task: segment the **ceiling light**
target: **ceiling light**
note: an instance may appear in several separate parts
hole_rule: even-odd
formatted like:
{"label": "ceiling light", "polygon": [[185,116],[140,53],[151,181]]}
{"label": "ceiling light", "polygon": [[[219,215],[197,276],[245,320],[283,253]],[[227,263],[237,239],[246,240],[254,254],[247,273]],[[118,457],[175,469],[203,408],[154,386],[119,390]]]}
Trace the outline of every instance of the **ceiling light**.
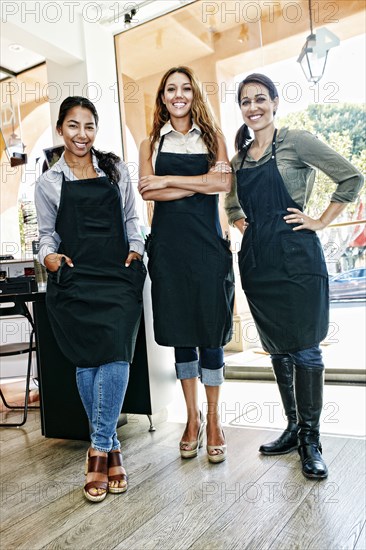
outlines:
{"label": "ceiling light", "polygon": [[133,17],[136,15],[137,11],[134,7],[131,11],[124,14],[124,21],[125,27],[130,27],[133,21]]}
{"label": "ceiling light", "polygon": [[305,76],[309,82],[317,83],[322,77],[324,73],[329,50],[333,47],[338,46],[340,42],[339,38],[326,28],[318,29],[314,34],[313,29],[311,4],[311,0],[309,0],[310,36],[308,36],[297,61],[301,66]]}
{"label": "ceiling light", "polygon": [[10,44],[8,47],[9,50],[16,53],[21,52],[24,50],[23,46],[22,46],[18,44]]}

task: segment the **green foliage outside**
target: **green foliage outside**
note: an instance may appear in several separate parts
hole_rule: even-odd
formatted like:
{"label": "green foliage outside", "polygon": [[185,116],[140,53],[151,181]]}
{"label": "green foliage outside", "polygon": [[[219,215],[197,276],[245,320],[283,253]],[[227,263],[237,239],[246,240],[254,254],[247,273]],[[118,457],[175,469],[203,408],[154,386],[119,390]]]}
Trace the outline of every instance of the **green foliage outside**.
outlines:
{"label": "green foliage outside", "polygon": [[[305,111],[290,114],[278,120],[278,127],[287,126],[293,129],[303,129],[315,134],[320,139],[346,158],[364,174],[366,173],[366,155],[365,110],[361,105],[345,104],[338,105],[310,105]],[[364,259],[364,249],[352,249],[347,246],[353,241],[363,229],[364,225],[353,225],[343,227],[329,228],[318,233],[322,243],[328,266],[329,273],[333,273],[352,268],[358,265],[363,265]],[[331,196],[336,187],[335,183],[322,172],[318,170],[312,195],[306,208],[306,213],[314,218],[319,218],[329,204]],[[344,222],[359,219],[360,200],[365,208],[366,203],[365,188],[365,183],[356,203],[350,203],[335,222]],[[364,217],[364,213],[360,215]]]}
{"label": "green foliage outside", "polygon": [[366,135],[365,131],[366,111],[362,106],[353,104],[325,105],[313,104],[308,107],[307,111],[310,118],[313,122],[315,133],[321,134],[327,141],[333,133],[342,134],[348,130],[352,146],[352,155],[357,156],[366,149]]}
{"label": "green foliage outside", "polygon": [[[330,105],[309,105],[306,110],[299,113],[292,113],[278,120],[278,127],[287,126],[293,129],[302,129],[313,133],[357,167],[362,173],[366,173],[366,137],[365,128],[366,114],[363,106],[350,104]],[[336,186],[323,172],[317,170],[317,178],[313,193],[306,210],[311,217],[319,217],[329,203],[332,194]],[[347,208],[342,216],[343,220],[353,220],[358,204],[352,203]],[[364,197],[365,185],[359,197]]]}

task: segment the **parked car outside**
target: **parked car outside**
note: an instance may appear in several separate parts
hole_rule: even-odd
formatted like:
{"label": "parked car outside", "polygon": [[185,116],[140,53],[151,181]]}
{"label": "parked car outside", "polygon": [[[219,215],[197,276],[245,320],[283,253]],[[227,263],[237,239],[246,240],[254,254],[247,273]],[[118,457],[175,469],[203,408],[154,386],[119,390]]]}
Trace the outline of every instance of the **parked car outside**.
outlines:
{"label": "parked car outside", "polygon": [[331,301],[337,300],[360,299],[366,300],[366,268],[356,268],[338,274],[330,278],[329,284],[330,298]]}

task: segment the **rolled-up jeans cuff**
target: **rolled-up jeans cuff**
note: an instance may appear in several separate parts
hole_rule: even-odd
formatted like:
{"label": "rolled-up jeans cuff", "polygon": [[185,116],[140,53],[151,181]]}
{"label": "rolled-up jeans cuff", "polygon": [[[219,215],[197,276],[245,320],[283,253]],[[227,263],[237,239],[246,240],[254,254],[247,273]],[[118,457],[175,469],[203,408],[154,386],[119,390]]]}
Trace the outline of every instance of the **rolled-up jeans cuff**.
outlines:
{"label": "rolled-up jeans cuff", "polygon": [[201,367],[201,381],[204,385],[211,386],[218,386],[223,384],[224,380],[224,366],[218,369],[208,369]]}
{"label": "rolled-up jeans cuff", "polygon": [[178,379],[183,380],[181,379],[186,379],[195,378],[199,376],[199,362],[198,360],[196,361],[177,363],[175,363],[176,374]]}

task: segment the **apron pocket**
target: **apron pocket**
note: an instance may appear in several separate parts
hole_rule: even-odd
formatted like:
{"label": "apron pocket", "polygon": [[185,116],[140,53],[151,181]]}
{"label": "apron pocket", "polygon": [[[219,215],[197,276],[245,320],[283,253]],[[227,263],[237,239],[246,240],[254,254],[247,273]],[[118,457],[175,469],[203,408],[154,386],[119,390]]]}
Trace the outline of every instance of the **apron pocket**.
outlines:
{"label": "apron pocket", "polygon": [[224,286],[224,293],[226,305],[226,311],[228,318],[232,320],[233,310],[234,305],[235,287],[234,277],[233,273],[231,273],[225,278],[223,282]]}
{"label": "apron pocket", "polygon": [[220,272],[225,276],[232,271],[233,265],[233,257],[232,252],[230,248],[231,244],[230,240],[219,237],[219,240],[221,244],[220,249]]}
{"label": "apron pocket", "polygon": [[239,270],[240,272],[244,272],[247,270],[251,269],[256,268],[256,262],[253,247],[252,245],[243,246],[243,244],[238,254],[238,258]]}
{"label": "apron pocket", "polygon": [[197,193],[191,196],[171,201],[164,201],[156,202],[154,208],[154,215],[165,215],[173,217],[172,221],[174,224],[174,216],[181,214],[187,215],[185,214],[200,216],[204,216],[208,204],[214,203],[216,199],[216,195],[206,195]]}
{"label": "apron pocket", "polygon": [[[157,240],[155,235],[151,234],[146,242],[146,250],[148,258],[147,266],[150,276],[155,276],[152,275],[155,264],[159,267],[159,258],[160,260],[162,255],[161,252],[161,244]],[[158,261],[156,260],[158,255]]]}
{"label": "apron pocket", "polygon": [[282,237],[282,247],[285,270],[288,276],[299,275],[315,275],[327,277],[327,269],[321,244],[315,232],[307,233],[300,231]]}
{"label": "apron pocket", "polygon": [[245,231],[241,243],[241,247],[238,253],[238,260],[239,270],[241,274],[246,271],[252,269],[256,268],[256,259],[254,251],[253,240],[253,227],[251,224]]}
{"label": "apron pocket", "polygon": [[79,237],[84,239],[87,237],[118,237],[118,224],[113,222],[111,219],[111,210],[110,205],[99,205],[98,207],[92,206],[78,205],[76,208],[78,233]]}
{"label": "apron pocket", "polygon": [[146,277],[147,271],[143,261],[142,260],[138,260],[136,259],[131,262],[130,266],[126,269],[131,271],[132,272],[136,288],[136,289],[139,293],[142,291]]}
{"label": "apron pocket", "polygon": [[131,262],[130,267],[131,268],[136,272],[141,275],[145,278],[147,273],[147,271],[143,261],[141,260],[136,259]]}
{"label": "apron pocket", "polygon": [[47,270],[48,274],[48,278],[52,284],[56,285],[59,288],[63,288],[67,287],[72,278],[74,268],[69,267],[65,262],[56,272],[52,272]]}

